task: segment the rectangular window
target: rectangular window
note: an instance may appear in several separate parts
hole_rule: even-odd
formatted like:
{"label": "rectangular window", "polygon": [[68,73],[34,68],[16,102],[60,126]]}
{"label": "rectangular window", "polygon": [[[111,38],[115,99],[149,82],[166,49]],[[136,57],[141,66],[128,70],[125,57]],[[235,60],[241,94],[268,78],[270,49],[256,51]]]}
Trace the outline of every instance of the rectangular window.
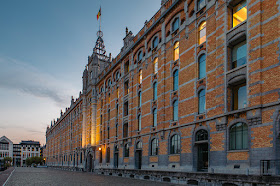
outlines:
{"label": "rectangular window", "polygon": [[142,70],[140,70],[139,73],[139,84],[142,84]]}
{"label": "rectangular window", "polygon": [[238,85],[234,87],[233,87],[232,91],[233,105],[233,110],[237,110],[239,109],[246,108],[247,104],[247,92],[246,83],[244,83],[239,85]]}
{"label": "rectangular window", "polygon": [[245,21],[247,18],[247,2],[245,1],[243,1],[237,5],[233,8],[233,15],[232,19],[233,27],[234,27]]}
{"label": "rectangular window", "polygon": [[126,75],[129,71],[129,62],[128,60],[125,64],[124,68],[125,72]]}
{"label": "rectangular window", "polygon": [[142,103],[142,92],[140,90],[138,97],[138,107],[141,107]]}
{"label": "rectangular window", "polygon": [[126,81],[124,84],[125,91],[125,95],[127,95],[129,92],[129,81]]}
{"label": "rectangular window", "polygon": [[125,102],[124,105],[124,116],[128,116],[128,102]]}
{"label": "rectangular window", "polygon": [[247,45],[246,40],[236,45],[232,48],[232,69],[236,68],[245,64],[246,64],[247,58]]}

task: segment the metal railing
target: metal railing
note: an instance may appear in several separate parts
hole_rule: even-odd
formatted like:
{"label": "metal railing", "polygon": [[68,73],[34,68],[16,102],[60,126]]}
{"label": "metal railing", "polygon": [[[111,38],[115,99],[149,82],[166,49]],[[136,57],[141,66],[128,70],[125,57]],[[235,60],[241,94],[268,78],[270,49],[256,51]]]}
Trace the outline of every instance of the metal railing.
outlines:
{"label": "metal railing", "polygon": [[276,160],[261,160],[260,163],[260,174],[264,176],[280,175],[280,159]]}

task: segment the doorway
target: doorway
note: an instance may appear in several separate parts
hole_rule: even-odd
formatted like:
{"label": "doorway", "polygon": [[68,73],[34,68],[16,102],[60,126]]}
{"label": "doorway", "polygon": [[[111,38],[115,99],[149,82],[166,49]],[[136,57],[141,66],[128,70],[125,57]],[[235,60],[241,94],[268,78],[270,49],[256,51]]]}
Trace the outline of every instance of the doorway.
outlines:
{"label": "doorway", "polygon": [[205,130],[200,130],[196,133],[195,137],[196,157],[197,163],[196,168],[197,166],[197,171],[206,172],[208,171],[209,163],[209,156],[208,139],[208,132]]}
{"label": "doorway", "polygon": [[118,168],[119,154],[119,149],[117,145],[115,146],[114,159],[114,168]]}
{"label": "doorway", "polygon": [[136,146],[135,157],[135,168],[137,169],[141,169],[142,165],[142,142],[138,142]]}

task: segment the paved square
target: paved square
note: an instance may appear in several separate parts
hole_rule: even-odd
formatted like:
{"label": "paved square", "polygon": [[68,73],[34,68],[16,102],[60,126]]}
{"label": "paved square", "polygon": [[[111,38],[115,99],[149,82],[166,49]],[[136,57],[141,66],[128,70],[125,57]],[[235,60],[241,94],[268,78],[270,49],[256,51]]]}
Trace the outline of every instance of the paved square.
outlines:
{"label": "paved square", "polygon": [[34,186],[59,185],[59,186],[66,185],[68,186],[73,185],[114,185],[122,186],[133,185],[133,186],[140,185],[150,186],[155,185],[170,186],[175,184],[157,182],[142,180],[126,178],[121,177],[109,176],[93,174],[94,173],[77,172],[65,171],[48,168],[31,168],[17,167],[10,178],[5,186],[15,186],[13,185],[21,186],[30,185]]}

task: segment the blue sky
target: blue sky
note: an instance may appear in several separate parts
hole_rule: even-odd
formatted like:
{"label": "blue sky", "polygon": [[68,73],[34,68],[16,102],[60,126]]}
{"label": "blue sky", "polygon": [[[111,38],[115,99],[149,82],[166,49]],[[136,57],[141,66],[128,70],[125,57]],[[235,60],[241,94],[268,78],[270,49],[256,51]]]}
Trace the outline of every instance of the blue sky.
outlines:
{"label": "blue sky", "polygon": [[96,16],[101,4],[102,8],[102,29],[107,53],[112,53],[113,58],[117,55],[123,45],[123,39],[125,35],[125,28],[128,27],[135,35],[143,27],[145,20],[149,20],[156,12],[160,7],[161,0],[102,0],[0,0],[0,136],[4,135],[11,139],[13,142],[17,143],[21,140],[39,140],[41,143],[45,143],[45,131],[51,120],[60,116],[60,109],[65,109],[70,103],[71,96],[77,97],[82,88],[82,73],[84,68],[87,63],[87,58],[92,52],[96,39],[96,33],[99,27]]}

